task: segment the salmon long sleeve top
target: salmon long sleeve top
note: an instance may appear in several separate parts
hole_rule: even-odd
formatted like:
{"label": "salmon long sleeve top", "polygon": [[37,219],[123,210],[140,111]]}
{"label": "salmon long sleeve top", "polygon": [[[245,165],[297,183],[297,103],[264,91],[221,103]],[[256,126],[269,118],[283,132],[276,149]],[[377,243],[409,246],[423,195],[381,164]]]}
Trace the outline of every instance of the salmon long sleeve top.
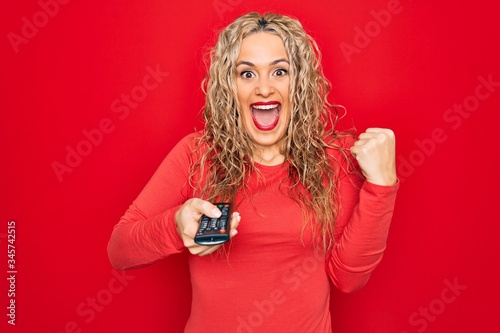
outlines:
{"label": "salmon long sleeve top", "polygon": [[[313,243],[311,229],[305,228],[301,208],[284,190],[289,183],[286,163],[274,166],[255,164],[264,179],[259,180],[254,171],[247,180],[250,196],[239,195],[235,200],[241,219],[237,234],[226,246],[226,255],[218,252],[205,256],[188,256],[192,287],[192,310],[185,329],[185,333],[220,333],[224,332],[247,333],[268,332],[331,333],[330,302],[330,282],[344,292],[354,291],[364,286],[372,272],[381,260],[385,249],[399,183],[392,186],[381,186],[370,183],[355,173],[347,172],[345,161],[336,168],[339,174],[340,211],[335,228],[335,245],[326,253],[317,250]],[[189,169],[194,161],[195,137],[199,134],[193,133],[181,140],[166,157],[145,187],[114,228],[108,246],[109,259],[116,269],[131,269],[151,264],[170,255],[187,251],[177,230],[174,215],[183,203],[196,194],[188,181]],[[328,151],[334,163],[342,160],[341,154],[333,149]],[[339,142],[347,148],[352,144],[352,139]]]}

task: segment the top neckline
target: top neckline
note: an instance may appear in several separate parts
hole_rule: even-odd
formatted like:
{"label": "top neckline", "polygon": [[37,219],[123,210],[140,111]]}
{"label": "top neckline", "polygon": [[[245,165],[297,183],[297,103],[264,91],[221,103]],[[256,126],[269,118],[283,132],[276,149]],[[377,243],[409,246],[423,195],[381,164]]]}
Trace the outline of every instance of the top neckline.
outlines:
{"label": "top neckline", "polygon": [[264,173],[276,173],[282,170],[285,170],[289,163],[288,161],[283,161],[285,162],[274,165],[266,165],[256,162],[254,162],[254,164],[255,168]]}

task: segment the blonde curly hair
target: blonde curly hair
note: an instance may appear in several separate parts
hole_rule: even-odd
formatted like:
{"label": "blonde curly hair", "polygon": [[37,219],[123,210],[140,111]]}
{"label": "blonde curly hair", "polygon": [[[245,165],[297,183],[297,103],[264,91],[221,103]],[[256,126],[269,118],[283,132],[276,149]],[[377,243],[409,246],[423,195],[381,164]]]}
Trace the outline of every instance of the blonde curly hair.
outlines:
{"label": "blonde curly hair", "polygon": [[[314,39],[306,33],[298,20],[287,16],[270,13],[262,14],[252,12],[238,18],[223,30],[219,34],[216,44],[211,50],[209,56],[209,69],[201,87],[206,95],[206,102],[202,112],[205,128],[198,140],[199,159],[193,164],[190,175],[191,184],[200,191],[200,196],[210,201],[234,201],[237,193],[246,190],[245,180],[251,172],[258,171],[254,166],[251,156],[255,148],[244,128],[241,119],[236,86],[236,64],[243,38],[261,31],[277,35],[282,39],[290,61],[290,92],[291,118],[287,128],[287,134],[282,150],[285,160],[289,162],[288,173],[292,185],[287,188],[288,193],[302,209],[306,221],[303,229],[310,223],[318,245],[325,250],[333,245],[334,228],[339,208],[337,188],[337,177],[326,151],[341,134],[334,130],[339,117],[337,108],[326,100],[331,86],[323,74],[321,63],[321,54]],[[203,181],[194,175],[206,175]],[[342,151],[342,147],[333,147]]]}

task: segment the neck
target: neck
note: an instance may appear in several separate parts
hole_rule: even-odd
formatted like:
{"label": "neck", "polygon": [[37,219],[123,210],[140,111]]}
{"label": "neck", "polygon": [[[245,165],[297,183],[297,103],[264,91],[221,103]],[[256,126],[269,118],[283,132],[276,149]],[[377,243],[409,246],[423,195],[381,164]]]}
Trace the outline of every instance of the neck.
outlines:
{"label": "neck", "polygon": [[285,159],[285,157],[279,150],[273,149],[257,149],[254,153],[252,157],[254,161],[255,162],[263,165],[270,166],[278,165],[283,163]]}

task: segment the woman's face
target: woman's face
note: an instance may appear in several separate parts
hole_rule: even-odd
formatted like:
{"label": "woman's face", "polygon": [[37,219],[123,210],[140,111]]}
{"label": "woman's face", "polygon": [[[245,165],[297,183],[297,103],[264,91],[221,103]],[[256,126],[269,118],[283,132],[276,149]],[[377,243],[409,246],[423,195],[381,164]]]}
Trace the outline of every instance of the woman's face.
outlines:
{"label": "woman's face", "polygon": [[265,32],[258,32],[243,39],[239,55],[236,61],[236,73],[237,95],[240,106],[243,125],[250,138],[258,148],[258,152],[254,152],[254,159],[258,158],[257,162],[265,164],[266,160],[274,159],[277,155],[281,156],[280,150],[290,118],[289,88],[290,84],[289,67],[289,60],[283,42],[279,36]]}

